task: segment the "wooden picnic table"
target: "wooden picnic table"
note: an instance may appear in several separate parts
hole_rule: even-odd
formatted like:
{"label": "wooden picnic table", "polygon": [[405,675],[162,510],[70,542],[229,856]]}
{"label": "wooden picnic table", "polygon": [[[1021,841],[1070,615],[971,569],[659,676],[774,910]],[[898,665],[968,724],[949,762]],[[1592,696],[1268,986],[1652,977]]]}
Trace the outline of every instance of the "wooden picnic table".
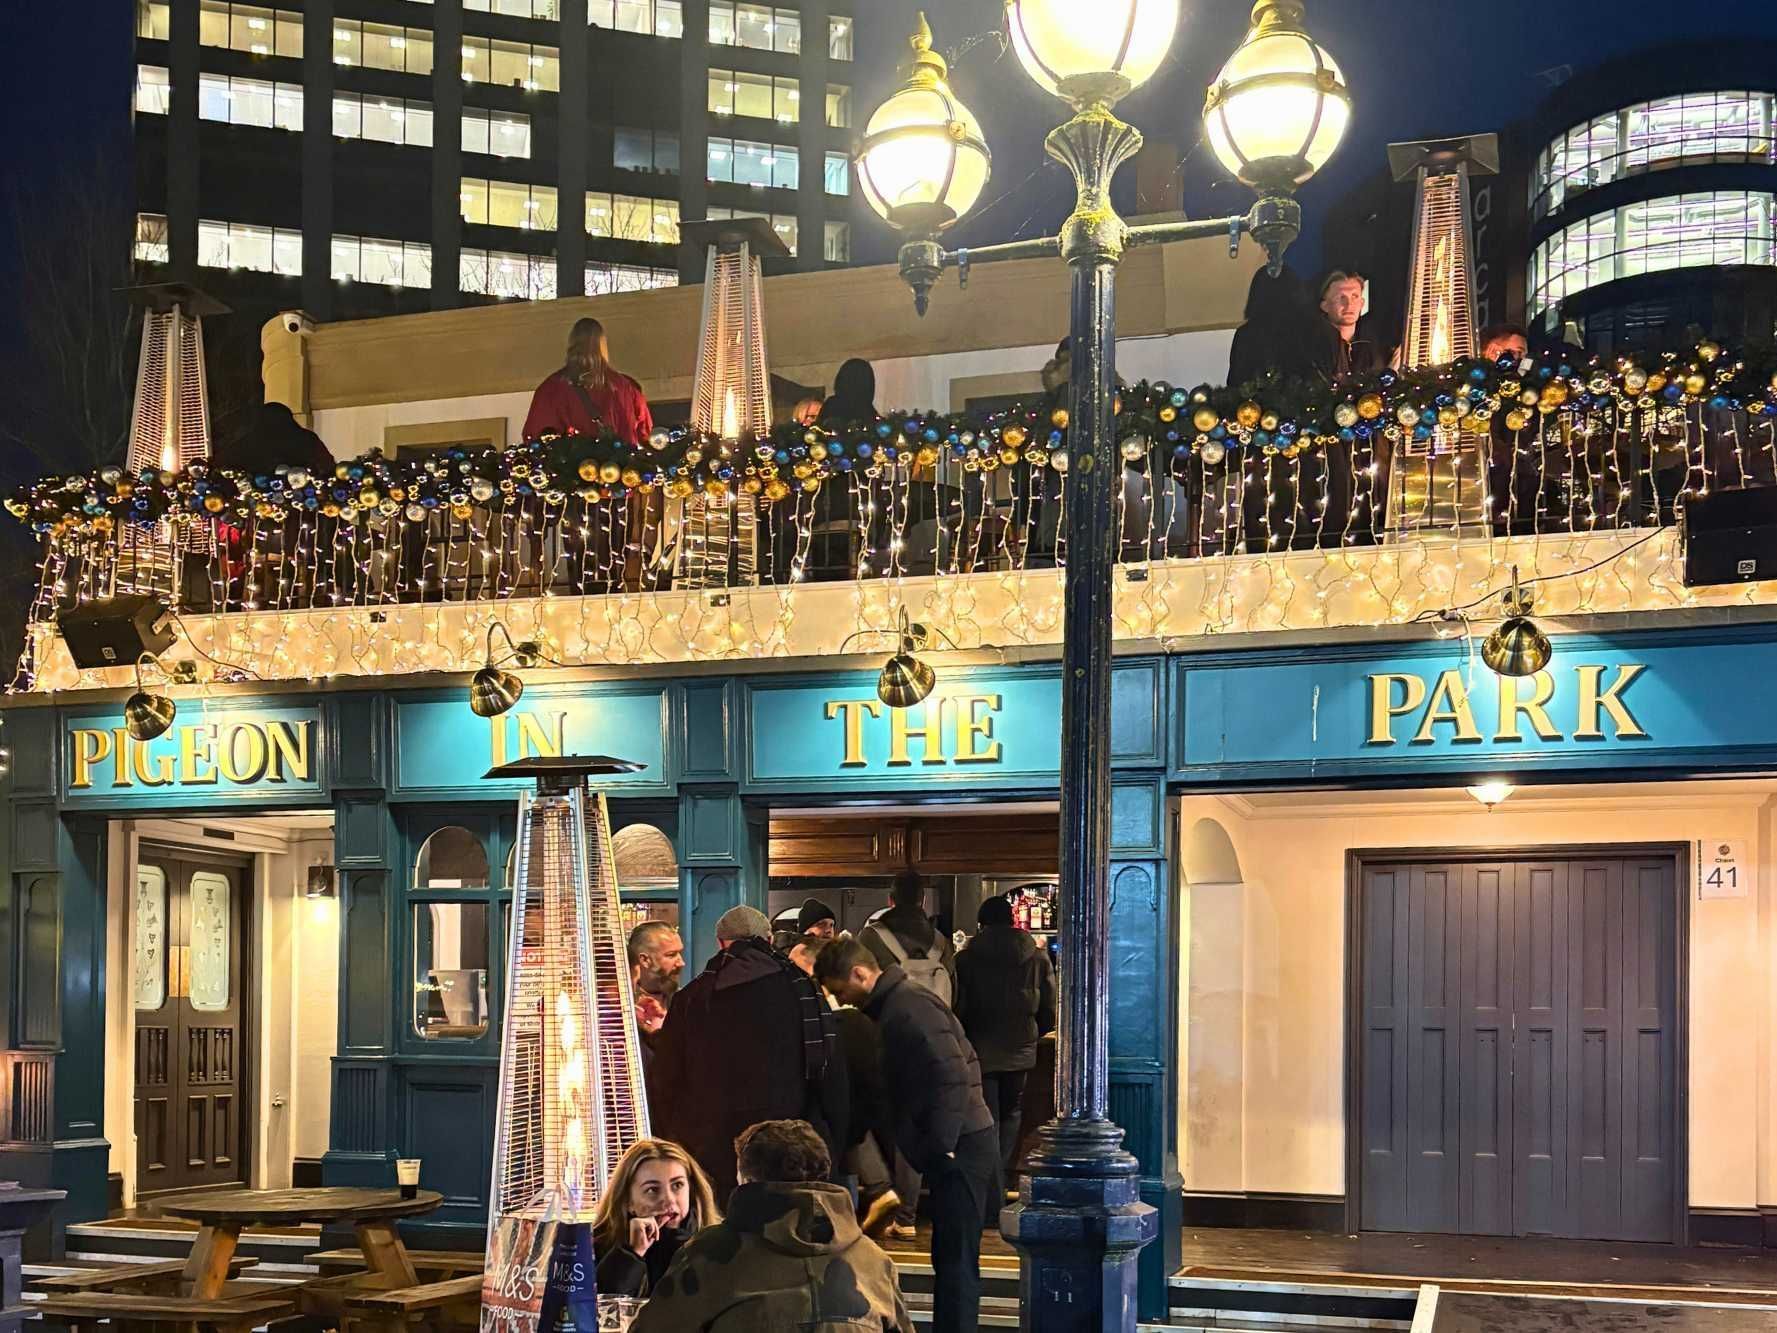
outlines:
{"label": "wooden picnic table", "polygon": [[211,1301],[221,1295],[241,1233],[248,1225],[291,1226],[306,1223],[348,1223],[353,1226],[372,1281],[389,1290],[418,1284],[418,1275],[394,1223],[435,1210],[442,1202],[441,1193],[421,1189],[414,1198],[404,1198],[397,1189],[329,1188],[275,1190],[232,1190],[177,1196],[155,1203],[161,1213],[198,1222],[201,1227],[182,1273],[181,1292],[196,1301]]}

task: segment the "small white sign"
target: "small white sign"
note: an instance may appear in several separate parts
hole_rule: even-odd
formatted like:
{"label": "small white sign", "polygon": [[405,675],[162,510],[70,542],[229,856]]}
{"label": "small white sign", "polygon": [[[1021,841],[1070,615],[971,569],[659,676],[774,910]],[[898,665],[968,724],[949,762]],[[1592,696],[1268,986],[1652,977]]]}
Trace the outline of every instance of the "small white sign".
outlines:
{"label": "small white sign", "polygon": [[1693,861],[1697,880],[1697,895],[1700,900],[1746,898],[1751,893],[1753,868],[1747,856],[1745,839],[1729,840],[1700,840],[1695,844]]}

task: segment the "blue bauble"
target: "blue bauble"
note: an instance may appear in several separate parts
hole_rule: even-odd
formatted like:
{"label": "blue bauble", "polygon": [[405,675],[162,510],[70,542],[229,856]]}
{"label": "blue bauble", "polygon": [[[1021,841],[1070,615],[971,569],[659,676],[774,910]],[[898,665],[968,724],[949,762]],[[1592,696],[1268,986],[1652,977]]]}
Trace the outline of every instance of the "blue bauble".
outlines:
{"label": "blue bauble", "polygon": [[860,442],[856,447],[856,451],[859,457],[863,459],[869,459],[873,453],[873,446],[867,442]]}
{"label": "blue bauble", "polygon": [[828,443],[827,447],[829,455],[834,457],[843,456],[845,449],[844,445],[838,440],[833,440]]}

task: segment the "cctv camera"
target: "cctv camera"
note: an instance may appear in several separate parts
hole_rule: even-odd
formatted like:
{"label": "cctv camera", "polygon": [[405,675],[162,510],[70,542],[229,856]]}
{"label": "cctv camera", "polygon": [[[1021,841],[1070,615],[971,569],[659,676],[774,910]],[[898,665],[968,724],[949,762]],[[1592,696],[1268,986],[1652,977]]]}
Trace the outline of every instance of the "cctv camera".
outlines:
{"label": "cctv camera", "polygon": [[283,313],[280,318],[284,327],[289,334],[300,334],[312,332],[314,328],[313,320],[304,312],[299,310],[291,310]]}

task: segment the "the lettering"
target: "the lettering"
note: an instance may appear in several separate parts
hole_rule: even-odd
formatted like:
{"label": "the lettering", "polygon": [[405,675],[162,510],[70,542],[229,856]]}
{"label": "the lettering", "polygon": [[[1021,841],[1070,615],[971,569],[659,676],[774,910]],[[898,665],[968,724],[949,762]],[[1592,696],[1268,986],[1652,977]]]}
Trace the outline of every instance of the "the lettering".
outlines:
{"label": "the lettering", "polygon": [[826,720],[843,719],[844,756],[841,762],[841,768],[866,767],[868,762],[863,750],[863,718],[866,713],[875,719],[881,716],[883,705],[877,699],[827,701],[825,708]]}
{"label": "the lettering", "polygon": [[[1559,740],[1563,737],[1546,710],[1546,706],[1553,699],[1555,688],[1554,677],[1544,670],[1529,678],[1498,676],[1498,723],[1494,738],[1496,742],[1521,742],[1524,738],[1519,729],[1519,716],[1527,718],[1536,736],[1543,740]],[[1533,692],[1527,700],[1520,692],[1527,683]]]}
{"label": "the lettering", "polygon": [[[911,709],[889,709],[875,698],[826,700],[822,708],[826,721],[841,723],[841,769],[869,768],[873,751],[877,762],[893,768],[1002,764],[1005,760],[1004,742],[994,729],[1005,702],[1001,693],[955,693],[933,696]],[[880,724],[887,713],[887,759],[882,758]]]}
{"label": "the lettering", "polygon": [[[890,749],[888,765],[892,767],[911,767],[910,742],[916,737],[922,742],[923,752],[922,765],[941,766],[946,762],[943,746],[943,699],[933,696],[914,708],[890,709]],[[912,716],[916,711],[920,714],[920,726],[912,726]]]}
{"label": "the lettering", "polygon": [[102,774],[110,791],[142,786],[214,787],[225,783],[237,786],[314,782],[314,720],[222,721],[187,723],[150,742],[132,740],[124,728],[75,728],[70,733],[69,791],[93,791],[96,777]]}
{"label": "the lettering", "polygon": [[1616,680],[1607,688],[1601,688],[1605,666],[1588,665],[1576,668],[1579,684],[1578,723],[1573,739],[1602,739],[1604,734],[1602,727],[1603,715],[1609,713],[1617,739],[1642,739],[1648,736],[1623,701],[1622,695],[1646,667],[1638,663],[1618,666]]}
{"label": "the lettering", "polygon": [[1420,726],[1412,739],[1414,744],[1428,744],[1436,742],[1434,728],[1442,723],[1455,728],[1451,740],[1459,742],[1479,742],[1483,738],[1477,727],[1459,671],[1452,669],[1442,673],[1433,689]]}
{"label": "the lettering", "polygon": [[492,766],[497,767],[511,761],[528,757],[560,757],[565,751],[565,735],[566,711],[546,714],[524,712],[490,719],[490,735]]}
{"label": "the lettering", "polygon": [[[1424,703],[1426,692],[1425,680],[1416,675],[1391,673],[1370,676],[1370,731],[1367,743],[1377,745],[1391,745],[1395,743],[1391,722],[1396,717],[1415,712]],[[1397,683],[1402,688],[1398,704],[1394,696]]]}
{"label": "the lettering", "polygon": [[[1571,697],[1574,701],[1571,735],[1563,731],[1552,708],[1563,689],[1555,674],[1545,671],[1528,678],[1496,677],[1497,715],[1490,739],[1497,744],[1522,744],[1530,737],[1546,742],[1647,739],[1649,734],[1632,711],[1627,697],[1634,682],[1646,671],[1644,664],[1583,664],[1572,667]],[[1461,669],[1441,671],[1432,682],[1411,673],[1381,673],[1369,676],[1367,744],[1384,746],[1398,744],[1397,718],[1410,730],[1410,744],[1479,743],[1487,739],[1476,719],[1475,710]]]}

